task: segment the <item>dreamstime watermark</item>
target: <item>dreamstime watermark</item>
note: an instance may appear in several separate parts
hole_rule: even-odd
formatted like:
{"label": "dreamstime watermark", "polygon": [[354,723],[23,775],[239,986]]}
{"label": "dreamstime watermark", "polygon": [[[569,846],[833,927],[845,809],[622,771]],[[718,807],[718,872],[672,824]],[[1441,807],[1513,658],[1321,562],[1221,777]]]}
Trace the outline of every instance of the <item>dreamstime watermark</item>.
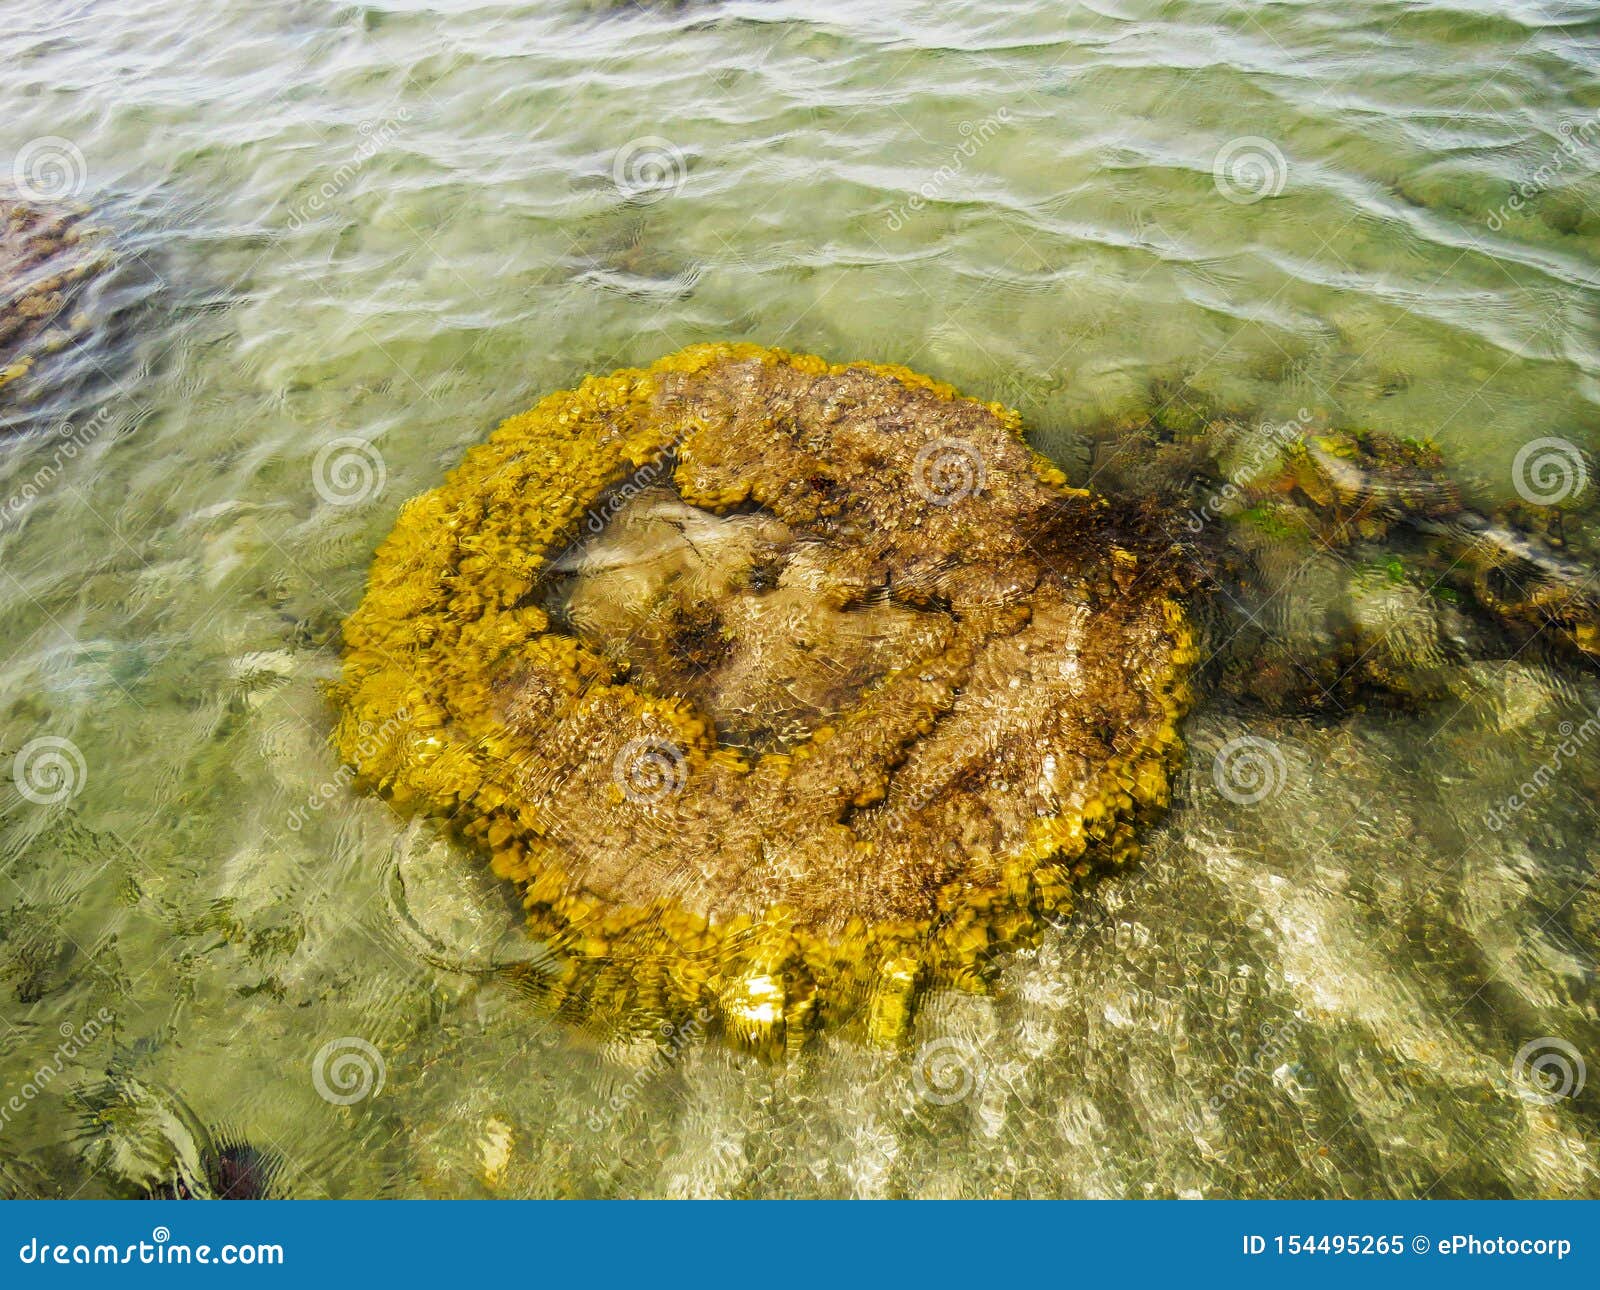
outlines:
{"label": "dreamstime watermark", "polygon": [[1255,805],[1282,788],[1287,776],[1287,767],[1280,747],[1273,741],[1257,736],[1241,736],[1229,741],[1220,749],[1213,760],[1212,775],[1214,785],[1224,798],[1238,805]]}
{"label": "dreamstime watermark", "polygon": [[928,180],[921,184],[914,195],[887,216],[889,230],[897,232],[906,224],[908,214],[920,211],[928,203],[936,200],[965,169],[967,163],[1005,127],[1012,123],[1009,108],[1001,107],[992,115],[979,122],[963,121],[957,126],[962,139],[946,162],[938,168]]}
{"label": "dreamstime watermark", "polygon": [[653,486],[665,475],[669,475],[676,460],[676,451],[684,436],[680,435],[667,445],[651,460],[634,472],[627,480],[604,496],[599,504],[588,511],[583,527],[591,535],[599,535],[606,526],[628,503]]}
{"label": "dreamstime watermark", "polygon": [[331,441],[320,448],[313,461],[312,478],[314,489],[322,499],[332,505],[343,506],[358,505],[379,496],[386,483],[386,467],[382,455],[370,441],[352,436],[345,436]]}
{"label": "dreamstime watermark", "polygon": [[[1205,526],[1242,497],[1250,481],[1302,440],[1312,418],[1311,411],[1303,407],[1298,410],[1294,419],[1275,424],[1267,423],[1243,461],[1232,472],[1233,478],[1211,491],[1201,505],[1188,511],[1184,525],[1191,534],[1198,534]],[[1243,479],[1245,484],[1236,483],[1233,479]]]}
{"label": "dreamstime watermark", "polygon": [[70,1266],[131,1266],[136,1264],[164,1266],[216,1265],[282,1265],[285,1260],[284,1246],[273,1243],[245,1244],[227,1243],[215,1248],[209,1244],[194,1245],[171,1241],[171,1232],[165,1225],[152,1228],[150,1240],[122,1245],[102,1241],[92,1245],[82,1242],[69,1243],[33,1237],[19,1249],[18,1258],[22,1264]]}
{"label": "dreamstime watermark", "polygon": [[[340,766],[330,779],[326,780],[306,796],[304,803],[296,803],[291,809],[286,823],[289,830],[299,833],[314,813],[319,811],[340,792],[348,788],[358,774],[354,764],[347,763]],[[402,705],[376,729],[369,723],[361,723],[352,761],[356,764],[365,764],[393,741],[398,731],[410,722],[410,708]]]}
{"label": "dreamstime watermark", "polygon": [[937,787],[930,785],[923,785],[912,791],[906,800],[888,809],[886,813],[887,827],[895,833],[902,833],[909,826],[911,819],[923,810],[936,798],[938,791]]}
{"label": "dreamstime watermark", "polygon": [[1544,1036],[1528,1041],[1516,1052],[1511,1069],[1511,1079],[1522,1099],[1535,1104],[1549,1106],[1565,1099],[1576,1099],[1586,1084],[1586,1065],[1582,1056],[1570,1042],[1554,1036]]}
{"label": "dreamstime watermark", "polygon": [[702,1007],[687,1021],[680,1024],[664,1019],[656,1029],[663,1043],[657,1047],[651,1058],[600,1107],[587,1117],[587,1126],[591,1132],[601,1133],[627,1112],[648,1087],[668,1072],[683,1049],[702,1036],[713,1015],[710,1008]]}
{"label": "dreamstime watermark", "polygon": [[0,532],[9,523],[20,521],[39,498],[49,489],[81,451],[102,434],[112,421],[109,405],[101,407],[86,423],[76,426],[69,420],[60,421],[51,428],[48,438],[55,441],[49,461],[37,468],[0,506]]}
{"label": "dreamstime watermark", "polygon": [[590,535],[599,535],[608,523],[630,502],[641,493],[652,487],[667,470],[666,458],[649,463],[603,499],[601,503],[589,511],[584,525]]}
{"label": "dreamstime watermark", "polygon": [[1523,445],[1515,455],[1512,465],[1512,483],[1518,495],[1530,505],[1554,506],[1582,494],[1588,486],[1588,469],[1583,452],[1572,442],[1558,437],[1541,437]]}
{"label": "dreamstime watermark", "polygon": [[[1264,993],[1264,981],[1235,936],[1219,936],[1214,940],[1215,950],[1200,966],[1185,971],[1181,987],[1182,993],[1196,1009],[1219,1019],[1232,1017]],[[1203,954],[1204,946],[1196,948]]]}
{"label": "dreamstime watermark", "polygon": [[390,117],[378,122],[362,121],[357,129],[364,138],[353,154],[327,177],[310,196],[290,209],[287,223],[290,230],[297,232],[311,219],[324,211],[345,192],[372,158],[394,141],[411,118],[410,108],[402,106]]}
{"label": "dreamstime watermark", "polygon": [[1217,193],[1233,204],[1246,205],[1281,195],[1287,183],[1289,167],[1283,153],[1271,140],[1258,136],[1243,136],[1228,140],[1213,157],[1212,174]]}
{"label": "dreamstime watermark", "polygon": [[913,485],[918,495],[929,504],[943,507],[953,505],[982,492],[986,481],[986,470],[983,457],[976,445],[964,439],[945,437],[927,442],[916,454],[913,464]]}
{"label": "dreamstime watermark", "polygon": [[87,177],[87,164],[81,151],[71,140],[58,136],[42,136],[27,141],[14,155],[11,173],[12,181],[19,195],[28,200],[38,202],[57,202],[73,199],[83,190]]}
{"label": "dreamstime watermark", "polygon": [[344,1036],[329,1041],[320,1047],[312,1058],[312,1083],[319,1096],[328,1103],[341,1106],[353,1105],[381,1093],[386,1077],[386,1064],[379,1050],[365,1039],[354,1036]]}
{"label": "dreamstime watermark", "polygon": [[683,749],[671,741],[656,737],[640,737],[630,741],[621,748],[613,759],[612,778],[626,800],[634,805],[653,806],[680,792],[687,781],[688,767]]}
{"label": "dreamstime watermark", "polygon": [[1590,162],[1590,169],[1596,161],[1600,161],[1600,110],[1577,125],[1570,121],[1562,121],[1557,128],[1560,140],[1553,155],[1536,169],[1529,179],[1518,184],[1512,196],[1488,216],[1486,222],[1491,231],[1500,232],[1512,216],[1520,213],[1527,203],[1550,189],[1558,176],[1567,168],[1569,162]]}
{"label": "dreamstime watermark", "polygon": [[12,777],[19,794],[26,800],[37,805],[52,806],[67,801],[81,793],[87,781],[87,765],[82,753],[70,739],[56,736],[43,736],[30,741],[20,749],[13,760]]}
{"label": "dreamstime watermark", "polygon": [[1484,823],[1492,832],[1498,832],[1536,797],[1544,792],[1562,770],[1600,731],[1600,707],[1575,728],[1571,722],[1561,722],[1558,728],[1560,739],[1553,754],[1519,785],[1517,791],[1507,795],[1501,802],[1491,807],[1483,816]]}
{"label": "dreamstime watermark", "polygon": [[104,1007],[80,1027],[70,1022],[61,1022],[58,1033],[64,1038],[49,1060],[36,1069],[23,1084],[0,1105],[0,1125],[8,1124],[13,1115],[19,1114],[60,1077],[67,1065],[114,1021],[114,1014]]}
{"label": "dreamstime watermark", "polygon": [[612,180],[618,192],[628,200],[637,204],[654,204],[680,190],[687,178],[688,168],[684,154],[671,140],[658,136],[644,136],[627,141],[614,155],[612,162]]}
{"label": "dreamstime watermark", "polygon": [[1211,1109],[1218,1109],[1236,1098],[1246,1082],[1264,1071],[1276,1070],[1284,1056],[1297,1040],[1306,1023],[1296,1015],[1287,1024],[1280,1027],[1267,1022],[1261,1025],[1258,1032],[1261,1042],[1245,1062],[1236,1068],[1232,1076],[1210,1100]]}
{"label": "dreamstime watermark", "polygon": [[920,1045],[912,1059],[912,1085],[917,1097],[931,1105],[946,1106],[966,1100],[975,1094],[982,1084],[983,1068],[976,1046],[967,1040],[947,1035]]}

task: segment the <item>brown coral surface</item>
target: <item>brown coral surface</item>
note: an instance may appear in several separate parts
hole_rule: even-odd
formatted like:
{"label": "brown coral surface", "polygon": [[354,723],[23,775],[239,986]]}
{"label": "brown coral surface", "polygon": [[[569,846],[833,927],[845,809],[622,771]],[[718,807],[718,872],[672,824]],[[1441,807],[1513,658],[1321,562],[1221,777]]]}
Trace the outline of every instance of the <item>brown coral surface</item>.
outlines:
{"label": "brown coral surface", "polygon": [[975,984],[995,948],[1024,941],[1094,865],[1127,860],[1138,813],[1164,805],[1193,646],[1185,614],[1145,552],[1120,544],[1106,504],[1076,489],[1021,441],[1017,416],[901,368],[827,362],[749,346],[704,345],[558,393],[503,425],[436,490],[410,502],[376,557],[366,598],[347,623],[338,743],[346,760],[395,799],[449,817],[522,887],[535,926],[561,954],[562,972],[545,984],[577,1012],[652,1018],[705,1009],[751,1041],[795,1040],[822,1020],[863,1013],[873,1034],[896,1035],[930,979]]}

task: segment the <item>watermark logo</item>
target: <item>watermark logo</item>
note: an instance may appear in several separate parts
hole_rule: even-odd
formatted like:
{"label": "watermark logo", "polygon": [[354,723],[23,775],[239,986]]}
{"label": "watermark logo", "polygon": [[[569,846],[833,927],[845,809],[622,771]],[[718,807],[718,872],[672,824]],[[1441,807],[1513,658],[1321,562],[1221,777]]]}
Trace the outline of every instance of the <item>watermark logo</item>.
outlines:
{"label": "watermark logo", "polygon": [[386,469],[384,461],[376,447],[366,440],[352,436],[338,438],[324,445],[316,454],[312,469],[313,485],[317,493],[324,501],[337,506],[357,505],[367,501],[381,493],[386,483]]}
{"label": "watermark logo", "polygon": [[57,136],[43,136],[27,141],[13,158],[12,180],[19,194],[27,200],[38,202],[58,202],[76,197],[86,184],[87,168],[83,154],[71,140]]}
{"label": "watermark logo", "polygon": [[63,1039],[51,1059],[34,1070],[20,1087],[11,1092],[0,1108],[0,1126],[8,1125],[13,1116],[22,1113],[27,1106],[47,1091],[64,1072],[72,1061],[114,1022],[116,1016],[107,1008],[103,1007],[81,1026],[63,1021],[57,1030]]}
{"label": "watermark logo", "polygon": [[62,737],[46,736],[32,740],[20,749],[13,762],[13,780],[22,798],[39,805],[56,805],[75,797],[82,791],[87,779],[87,766],[82,753],[72,741]]}
{"label": "watermark logo", "polygon": [[602,1132],[628,1110],[647,1088],[670,1070],[682,1050],[702,1036],[713,1015],[709,1008],[703,1007],[682,1024],[663,1019],[656,1028],[661,1044],[643,1066],[599,1108],[587,1117],[587,1127],[594,1133]]}
{"label": "watermark logo", "polygon": [[1241,736],[1230,741],[1219,750],[1213,761],[1212,777],[1217,790],[1228,800],[1240,805],[1255,805],[1276,792],[1285,782],[1287,770],[1282,751],[1274,741],[1255,736]]}
{"label": "watermark logo", "polygon": [[612,777],[626,800],[636,805],[653,806],[680,792],[687,781],[688,769],[684,751],[669,740],[652,737],[642,737],[631,740],[620,749],[613,760]]}
{"label": "watermark logo", "polygon": [[974,444],[959,438],[938,438],[927,443],[917,452],[913,464],[913,481],[916,492],[926,502],[941,507],[954,505],[981,492],[986,481],[986,472],[982,454]]}
{"label": "watermark logo", "polygon": [[364,1039],[352,1035],[331,1040],[318,1049],[312,1060],[312,1082],[318,1094],[329,1104],[344,1106],[353,1105],[381,1093],[386,1077],[386,1065],[379,1049]]}
{"label": "watermark logo", "polygon": [[69,420],[63,420],[52,426],[51,437],[55,444],[50,460],[40,466],[0,506],[0,527],[23,518],[40,496],[46,493],[77,456],[112,423],[112,415],[108,406],[103,406],[87,422],[76,426]]}
{"label": "watermark logo", "polygon": [[886,815],[887,827],[894,833],[903,833],[910,825],[913,819],[933,801],[937,795],[937,788],[927,785],[918,786],[904,801],[890,808]]}
{"label": "watermark logo", "polygon": [[311,195],[290,210],[287,222],[290,231],[299,231],[309,220],[329,208],[350,186],[372,158],[390,145],[401,132],[401,127],[411,120],[410,108],[401,107],[392,116],[381,121],[364,120],[357,128],[363,140],[351,155],[325,178]]}
{"label": "watermark logo", "polygon": [[1568,168],[1568,162],[1575,162],[1579,171],[1593,170],[1596,159],[1593,152],[1600,143],[1600,111],[1576,125],[1570,120],[1563,120],[1556,129],[1561,139],[1554,153],[1541,164],[1528,179],[1516,184],[1512,196],[1488,216],[1486,222],[1491,231],[1499,232],[1532,201],[1554,186],[1559,175]]}
{"label": "watermark logo", "polygon": [[1302,440],[1313,419],[1313,413],[1302,406],[1294,418],[1280,423],[1264,425],[1252,448],[1232,474],[1234,479],[1245,481],[1244,486],[1231,480],[1211,491],[1200,506],[1189,511],[1185,521],[1186,527],[1191,534],[1198,534],[1211,522],[1245,497],[1248,484]]}
{"label": "watermark logo", "polygon": [[170,1228],[159,1224],[151,1230],[149,1239],[123,1244],[99,1241],[92,1246],[82,1241],[71,1242],[33,1237],[17,1251],[19,1262],[25,1265],[58,1266],[123,1266],[154,1265],[166,1267],[262,1265],[283,1265],[286,1258],[282,1244],[245,1244],[227,1243],[215,1248],[209,1244],[173,1243]]}
{"label": "watermark logo", "polygon": [[1213,1109],[1219,1109],[1236,1098],[1248,1080],[1261,1072],[1274,1070],[1296,1043],[1305,1024],[1299,1017],[1295,1017],[1282,1027],[1263,1022],[1258,1031],[1261,1042],[1246,1061],[1237,1067],[1233,1075],[1208,1102]]}
{"label": "watermark logo", "polygon": [[912,1060],[912,1084],[917,1096],[931,1105],[943,1106],[956,1104],[972,1096],[981,1082],[981,1067],[975,1047],[963,1039],[946,1036],[928,1042],[919,1047]]}
{"label": "watermark logo", "polygon": [[631,202],[652,205],[679,191],[687,179],[687,163],[682,151],[671,141],[659,136],[645,136],[631,140],[618,149],[613,158],[612,179],[618,191]]}
{"label": "watermark logo", "polygon": [[1525,444],[1514,457],[1512,467],[1513,485],[1519,496],[1530,505],[1555,506],[1582,493],[1588,485],[1588,471],[1582,452],[1574,443],[1560,437],[1543,437]]}
{"label": "watermark logo", "polygon": [[1557,729],[1560,739],[1553,754],[1501,802],[1493,806],[1484,815],[1484,823],[1493,832],[1502,831],[1506,823],[1537,797],[1543,793],[1568,764],[1600,731],[1600,707],[1575,728],[1570,721],[1562,721]]}
{"label": "watermark logo", "polygon": [[1243,136],[1228,141],[1215,153],[1212,170],[1215,187],[1219,194],[1234,204],[1246,205],[1281,195],[1285,188],[1288,176],[1288,164],[1281,150],[1271,141],[1259,136]]}
{"label": "watermark logo", "polygon": [[943,164],[920,186],[914,195],[888,215],[886,223],[891,232],[896,232],[905,226],[909,214],[922,210],[926,204],[939,198],[942,194],[965,169],[967,163],[1007,125],[1011,123],[1009,108],[1001,107],[993,115],[977,122],[963,120],[957,128],[962,140]]}
{"label": "watermark logo", "polygon": [[[316,812],[320,812],[327,803],[354,781],[357,773],[353,765],[347,763],[340,766],[333,776],[321,784],[292,807],[287,818],[287,826],[291,832],[300,832]],[[362,765],[368,764],[378,752],[388,747],[410,721],[411,713],[408,706],[401,706],[381,726],[374,728],[370,722],[361,722],[358,728],[359,738],[353,753],[353,762]]]}
{"label": "watermark logo", "polygon": [[1511,1079],[1521,1097],[1526,1101],[1540,1105],[1552,1105],[1564,1099],[1577,1098],[1586,1084],[1586,1066],[1583,1058],[1572,1044],[1558,1037],[1546,1036],[1527,1041],[1516,1053],[1511,1070]]}
{"label": "watermark logo", "polygon": [[636,471],[616,489],[604,496],[600,503],[586,514],[584,529],[591,535],[599,535],[611,520],[630,502],[642,493],[654,486],[666,475],[670,473],[676,462],[676,456],[685,435],[679,435],[661,449],[658,454]]}

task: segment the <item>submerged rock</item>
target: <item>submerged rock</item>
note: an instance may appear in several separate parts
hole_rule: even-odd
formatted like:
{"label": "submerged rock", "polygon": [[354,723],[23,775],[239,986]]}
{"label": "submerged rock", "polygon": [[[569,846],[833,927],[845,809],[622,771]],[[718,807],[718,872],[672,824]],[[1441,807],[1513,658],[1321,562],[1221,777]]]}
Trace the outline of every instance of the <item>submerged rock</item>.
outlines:
{"label": "submerged rock", "polygon": [[204,1180],[198,1188],[180,1173],[154,1188],[149,1194],[151,1199],[178,1199],[256,1200],[272,1198],[282,1162],[275,1154],[244,1141],[222,1136],[202,1149],[200,1160]]}
{"label": "submerged rock", "polygon": [[693,1015],[763,1048],[860,1013],[876,1037],[900,1035],[929,984],[979,985],[995,949],[1028,941],[1093,868],[1133,856],[1138,817],[1165,805],[1194,651],[1178,566],[1108,503],[1076,489],[1021,441],[1017,415],[896,366],[840,365],[751,346],[705,345],[559,393],[503,425],[438,489],[410,502],[376,557],[366,598],[347,622],[338,745],[345,759],[397,802],[445,816],[492,855],[494,871],[521,884],[533,924],[565,961],[547,986],[571,1012],[636,1025]]}
{"label": "submerged rock", "polygon": [[44,205],[0,194],[0,389],[24,376],[41,355],[62,347],[87,327],[85,321],[70,312],[83,283],[106,267],[109,259],[80,212],[64,207]]}
{"label": "submerged rock", "polygon": [[89,1167],[120,1194],[155,1199],[264,1199],[275,1195],[284,1171],[284,1160],[270,1148],[258,1146],[234,1130],[207,1125],[182,1098],[168,1089],[123,1074],[75,1091],[74,1100],[82,1117],[75,1143]]}

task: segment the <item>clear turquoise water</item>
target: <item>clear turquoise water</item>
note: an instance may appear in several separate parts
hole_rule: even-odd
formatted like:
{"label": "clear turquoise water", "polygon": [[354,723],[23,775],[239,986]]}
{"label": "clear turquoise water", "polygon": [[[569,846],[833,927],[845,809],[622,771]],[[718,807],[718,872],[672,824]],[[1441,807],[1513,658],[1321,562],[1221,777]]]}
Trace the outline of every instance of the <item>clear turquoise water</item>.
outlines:
{"label": "clear turquoise water", "polygon": [[[0,461],[0,499],[49,474],[0,543],[0,1109],[0,1188],[12,1194],[127,1195],[195,1157],[200,1130],[243,1136],[278,1160],[278,1190],[298,1195],[1594,1195],[1600,1187],[1595,803],[1600,747],[1559,748],[1600,702],[1594,669],[1535,654],[1451,665],[1448,701],[1408,715],[1372,709],[1315,724],[1204,704],[1190,721],[1191,768],[1139,871],[1094,893],[1075,921],[1008,967],[996,998],[936,997],[903,1054],[828,1037],[781,1069],[690,1036],[659,1063],[653,1046],[597,1042],[548,1022],[497,970],[532,954],[511,899],[467,855],[345,788],[326,743],[338,629],[402,500],[427,488],[499,419],[578,377],[721,337],[907,364],[1022,409],[1038,445],[1084,479],[1096,444],[1165,389],[1269,421],[1295,415],[1436,439],[1478,505],[1511,501],[1515,453],[1538,435],[1594,446],[1600,383],[1600,8],[1562,3],[576,4],[13,0],[0,33],[0,162],[44,138],[65,141],[69,188],[118,239],[130,298],[158,286],[129,339],[104,342],[18,386]],[[1249,804],[1215,790],[1215,754],[1245,733],[1274,741],[1283,761],[1272,793]],[[11,772],[39,738],[70,740],[67,796],[34,802]],[[1554,758],[1548,784],[1496,831],[1483,813]],[[1540,1053],[1586,1084],[1554,1097],[1528,1073]],[[354,437],[383,480],[343,472],[335,443]],[[63,426],[89,431],[58,469]]]}

